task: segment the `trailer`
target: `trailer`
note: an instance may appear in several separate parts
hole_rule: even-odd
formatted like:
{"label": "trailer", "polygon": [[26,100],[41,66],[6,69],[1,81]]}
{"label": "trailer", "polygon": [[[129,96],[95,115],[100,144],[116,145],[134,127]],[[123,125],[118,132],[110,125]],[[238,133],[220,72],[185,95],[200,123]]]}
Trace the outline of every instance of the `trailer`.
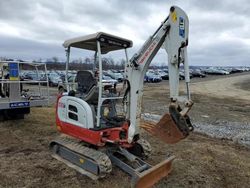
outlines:
{"label": "trailer", "polygon": [[[25,114],[30,114],[30,107],[45,106],[49,106],[49,85],[47,72],[47,68],[45,63],[24,62],[18,61],[0,61],[0,120],[19,119],[23,119]],[[38,79],[29,79],[24,77],[25,70],[31,73],[36,74]],[[43,75],[43,79],[40,79],[42,73]]]}

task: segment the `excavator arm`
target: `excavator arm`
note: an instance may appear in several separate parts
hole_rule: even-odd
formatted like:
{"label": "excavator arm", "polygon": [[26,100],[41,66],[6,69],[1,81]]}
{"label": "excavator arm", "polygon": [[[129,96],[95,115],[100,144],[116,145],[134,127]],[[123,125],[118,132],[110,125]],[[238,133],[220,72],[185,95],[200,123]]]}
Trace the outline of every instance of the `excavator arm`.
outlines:
{"label": "excavator arm", "polygon": [[[186,137],[191,129],[191,124],[187,114],[193,103],[190,98],[189,83],[189,69],[187,59],[187,53],[189,25],[188,17],[184,11],[178,7],[172,6],[170,9],[170,14],[162,23],[152,36],[146,41],[142,47],[131,59],[126,66],[125,71],[128,84],[128,92],[126,92],[126,103],[127,109],[126,116],[130,121],[130,125],[128,133],[128,142],[132,142],[135,136],[139,134],[140,129],[141,107],[143,92],[143,88],[144,76],[151,62],[161,47],[165,49],[168,55],[169,84],[170,88],[170,98],[169,113],[165,114],[157,124],[147,123],[141,126],[143,128],[168,143],[176,143],[181,139]],[[179,97],[179,68],[181,63],[184,64],[186,88],[187,90],[187,96],[183,98]],[[184,102],[184,107],[182,110],[179,104],[180,102]]]}

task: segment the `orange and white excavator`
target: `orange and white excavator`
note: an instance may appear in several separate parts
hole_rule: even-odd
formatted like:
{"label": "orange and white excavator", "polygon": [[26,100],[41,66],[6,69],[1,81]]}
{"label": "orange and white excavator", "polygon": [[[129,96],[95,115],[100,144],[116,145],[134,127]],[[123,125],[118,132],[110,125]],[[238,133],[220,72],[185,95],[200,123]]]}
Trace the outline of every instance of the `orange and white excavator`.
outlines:
{"label": "orange and white excavator", "polygon": [[[170,156],[155,166],[151,166],[144,159],[150,155],[151,147],[149,143],[140,136],[140,127],[169,144],[175,143],[187,137],[193,129],[189,118],[187,114],[193,103],[190,98],[189,83],[189,68],[187,60],[187,54],[189,23],[186,13],[178,7],[172,5],[169,15],[161,24],[152,36],[150,36],[139,51],[129,60],[127,53],[127,49],[132,47],[132,41],[126,39],[102,32],[72,39],[65,41],[63,45],[66,49],[67,56],[66,69],[66,84],[67,84],[70,49],[75,48],[90,50],[95,52],[95,61],[99,70],[99,74],[96,78],[92,71],[78,71],[76,77],[77,87],[77,91],[73,91],[68,87],[66,92],[59,96],[57,100],[56,111],[56,121],[57,129],[66,136],[62,136],[54,140],[49,144],[54,157],[83,174],[95,179],[102,178],[112,170],[112,164],[117,166],[128,174],[132,176],[131,187],[150,187],[158,181],[169,174],[171,170],[171,163],[175,156]],[[141,112],[141,107],[143,92],[144,75],[154,57],[161,47],[165,49],[168,55],[168,62],[170,93],[170,99],[169,112],[162,116],[161,120],[157,124],[149,123],[144,123],[140,126]],[[122,96],[112,88],[104,89],[102,81],[103,76],[102,63],[102,55],[117,50],[124,50],[126,59],[125,72],[125,89]],[[185,76],[187,95],[179,97],[179,70],[180,64],[184,64]]]}

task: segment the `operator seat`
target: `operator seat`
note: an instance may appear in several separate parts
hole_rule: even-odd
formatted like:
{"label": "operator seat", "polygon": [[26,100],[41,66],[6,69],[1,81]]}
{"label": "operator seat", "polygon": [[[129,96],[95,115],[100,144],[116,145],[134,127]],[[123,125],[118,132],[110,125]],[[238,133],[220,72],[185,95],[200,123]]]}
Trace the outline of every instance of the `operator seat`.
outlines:
{"label": "operator seat", "polygon": [[98,102],[98,94],[97,79],[96,79],[91,71],[86,71],[86,70],[84,71],[78,71],[76,77],[75,82],[76,82],[78,87],[77,88],[77,92],[80,98],[81,98],[85,101],[91,104],[97,104]]}

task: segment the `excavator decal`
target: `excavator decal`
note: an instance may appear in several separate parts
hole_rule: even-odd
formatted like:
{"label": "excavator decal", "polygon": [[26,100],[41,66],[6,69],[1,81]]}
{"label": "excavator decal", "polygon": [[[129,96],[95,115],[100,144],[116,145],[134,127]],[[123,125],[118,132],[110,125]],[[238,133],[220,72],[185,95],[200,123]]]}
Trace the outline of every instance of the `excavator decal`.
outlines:
{"label": "excavator decal", "polygon": [[171,14],[171,18],[173,22],[176,22],[177,20],[177,16],[176,11],[174,11],[169,14]]}
{"label": "excavator decal", "polygon": [[179,35],[184,38],[185,38],[185,22],[183,18],[181,17],[179,17]]}
{"label": "excavator decal", "polygon": [[139,61],[139,65],[140,64],[144,63],[145,59],[149,56],[154,49],[156,45],[156,42],[153,42],[145,53],[143,57],[142,55],[142,57]]}

